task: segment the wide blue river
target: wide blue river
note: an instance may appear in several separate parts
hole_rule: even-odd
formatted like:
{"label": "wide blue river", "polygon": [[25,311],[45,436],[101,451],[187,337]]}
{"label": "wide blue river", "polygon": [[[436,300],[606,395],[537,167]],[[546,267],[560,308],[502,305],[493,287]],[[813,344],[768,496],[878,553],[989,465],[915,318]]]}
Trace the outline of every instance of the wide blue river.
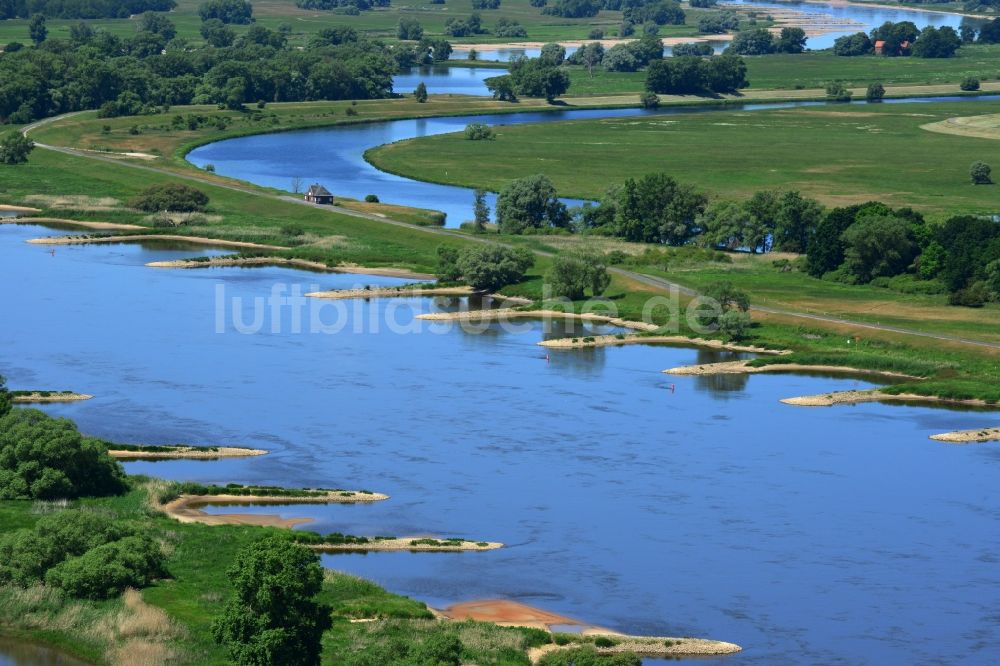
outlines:
{"label": "wide blue river", "polygon": [[[996,414],[874,404],[811,410],[781,405],[782,397],[867,386],[865,380],[787,375],[709,378],[667,377],[663,368],[726,357],[686,348],[642,346],[546,354],[536,343],[551,333],[535,322],[510,331],[492,325],[479,335],[441,326],[415,325],[412,314],[455,304],[415,299],[332,304],[302,314],[298,333],[291,308],[256,308],[272,292],[393,283],[394,279],[312,274],[276,268],[173,271],[147,268],[142,264],[206,251],[151,245],[57,247],[56,252],[23,241],[56,231],[6,224],[0,227],[0,267],[17,289],[7,289],[9,315],[0,329],[0,370],[15,388],[71,389],[93,393],[94,400],[46,409],[75,419],[85,432],[122,441],[255,446],[272,451],[265,457],[237,461],[133,463],[128,470],[176,479],[368,488],[389,493],[393,499],[375,506],[287,507],[285,515],[313,515],[315,528],[365,534],[430,534],[500,540],[509,547],[489,553],[340,555],[323,558],[326,566],[353,572],[435,605],[487,597],[513,599],[627,632],[714,637],[742,644],[746,652],[718,661],[730,664],[995,664],[999,662],[1000,550],[1000,447],[994,444],[954,446],[927,439],[933,432],[996,425]],[[307,332],[319,324],[337,332]]]}

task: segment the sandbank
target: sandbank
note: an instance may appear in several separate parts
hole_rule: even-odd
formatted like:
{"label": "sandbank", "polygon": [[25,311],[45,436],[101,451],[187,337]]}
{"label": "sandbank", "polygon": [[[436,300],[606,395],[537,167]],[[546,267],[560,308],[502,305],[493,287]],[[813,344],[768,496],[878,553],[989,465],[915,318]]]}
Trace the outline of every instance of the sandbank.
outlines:
{"label": "sandbank", "polygon": [[71,236],[39,238],[27,240],[31,244],[58,245],[104,243],[137,242],[166,240],[201,245],[230,248],[286,250],[291,248],[275,245],[267,245],[250,242],[222,240],[204,237],[167,234],[135,234],[137,235],[85,236]]}
{"label": "sandbank", "polygon": [[[614,640],[616,645],[606,648],[597,648],[598,652],[604,654],[631,652],[646,656],[673,656],[730,654],[741,651],[740,646],[730,643],[703,639],[643,636],[631,636],[600,627],[589,625],[574,619],[521,603],[507,600],[482,600],[459,603],[442,610],[432,610],[438,618],[455,621],[472,620],[492,623],[502,626],[522,626],[553,632],[553,627],[566,626],[580,627],[579,635],[587,637],[605,636]],[[569,649],[593,643],[581,641],[571,642],[564,646],[550,645],[532,651],[529,655],[534,663],[547,652],[562,649]]]}
{"label": "sandbank", "polygon": [[[310,548],[321,552],[396,551],[453,552],[483,551],[501,549],[504,545],[498,542],[472,541],[451,542],[446,539],[412,536],[414,537],[369,538],[368,543],[354,544],[306,544]],[[419,539],[434,538],[440,544],[412,543]]]}
{"label": "sandbank", "polygon": [[308,297],[324,299],[348,299],[394,297],[425,296],[469,296],[477,293],[470,287],[404,287],[382,287],[367,289],[351,289],[311,292],[304,294]]}
{"label": "sandbank", "polygon": [[320,272],[359,274],[406,278],[420,280],[435,280],[433,275],[419,273],[402,268],[370,267],[347,265],[331,267],[321,262],[296,258],[276,257],[213,257],[207,260],[180,260],[149,262],[145,266],[156,268],[171,268],[190,269],[214,267],[269,266],[286,266]]}
{"label": "sandbank", "polygon": [[709,375],[732,374],[750,374],[772,372],[810,372],[836,374],[858,374],[905,379],[920,379],[919,377],[891,371],[869,370],[844,366],[803,364],[791,363],[777,363],[760,366],[749,366],[750,360],[733,361],[696,365],[683,366],[667,369],[662,372],[673,375]]}
{"label": "sandbank", "polygon": [[991,427],[949,432],[932,435],[929,438],[938,441],[953,443],[969,443],[993,441],[1000,440],[1000,427]]}
{"label": "sandbank", "polygon": [[107,452],[114,458],[125,460],[195,459],[211,459],[258,456],[267,454],[267,450],[237,447],[202,447],[180,445],[169,447],[158,447],[172,449],[167,451],[116,450],[112,449]]}
{"label": "sandbank", "polygon": [[34,213],[41,212],[41,209],[36,208],[12,205],[4,204],[0,204],[0,211],[9,212],[17,212]]}
{"label": "sandbank", "polygon": [[892,394],[883,392],[877,389],[870,390],[852,390],[807,396],[795,397],[783,399],[779,402],[790,405],[816,407],[844,404],[855,404],[869,402],[901,402],[963,405],[980,407],[989,406],[985,401],[976,399],[964,400],[914,394]]}
{"label": "sandbank", "polygon": [[198,508],[207,505],[224,505],[267,504],[280,505],[350,503],[369,503],[388,499],[387,495],[379,493],[363,493],[353,492],[349,496],[341,493],[350,491],[334,491],[324,495],[308,497],[237,495],[220,494],[216,495],[182,495],[168,503],[155,506],[171,517],[183,523],[199,523],[209,525],[248,525],[282,527],[289,528],[312,521],[314,519],[302,517],[285,519],[277,515],[247,514],[209,514]]}
{"label": "sandbank", "polygon": [[107,222],[87,221],[83,221],[60,218],[42,217],[21,217],[17,218],[6,218],[0,219],[0,223],[13,224],[28,224],[68,226],[97,230],[139,230],[148,228],[137,225]]}
{"label": "sandbank", "polygon": [[628,320],[591,313],[578,314],[551,310],[520,310],[509,308],[500,308],[491,310],[474,310],[455,312],[447,312],[427,313],[418,315],[417,319],[441,321],[486,321],[517,318],[560,319],[573,319],[597,323],[601,323],[639,330],[648,331],[656,330],[658,326],[648,323]]}
{"label": "sandbank", "polygon": [[749,345],[742,345],[724,342],[720,340],[697,338],[691,338],[679,335],[656,335],[652,336],[632,335],[601,335],[584,337],[562,338],[542,341],[536,344],[545,347],[567,349],[613,346],[622,345],[660,343],[702,347],[730,351],[777,355],[791,353],[784,350],[775,350]]}
{"label": "sandbank", "polygon": [[52,392],[45,396],[42,392],[32,392],[25,394],[17,394],[10,396],[13,403],[52,403],[82,401],[92,399],[93,395],[69,392]]}

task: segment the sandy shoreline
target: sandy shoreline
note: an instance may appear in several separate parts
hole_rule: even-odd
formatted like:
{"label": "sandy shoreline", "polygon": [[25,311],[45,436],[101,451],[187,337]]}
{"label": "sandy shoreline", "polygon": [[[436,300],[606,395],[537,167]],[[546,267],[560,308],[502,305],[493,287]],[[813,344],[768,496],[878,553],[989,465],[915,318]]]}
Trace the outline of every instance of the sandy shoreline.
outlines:
{"label": "sandy shoreline", "polygon": [[[434,537],[415,537],[396,537],[384,539],[369,539],[368,543],[356,544],[306,544],[310,548],[321,552],[396,551],[435,552],[474,552],[500,549],[505,545],[498,542],[479,542],[464,540],[459,543],[448,543],[448,539],[438,539]],[[413,541],[430,538],[443,543],[441,545],[413,543]]]}
{"label": "sandy shoreline", "polygon": [[49,395],[42,395],[41,392],[34,392],[24,395],[14,395],[10,397],[13,403],[48,403],[71,402],[89,400],[95,396],[89,394],[75,393],[56,393],[54,392]]}
{"label": "sandy shoreline", "polygon": [[110,449],[108,453],[114,458],[124,460],[150,460],[173,459],[211,459],[258,456],[267,454],[267,450],[237,447],[216,447],[212,450],[206,447],[186,446],[177,446],[168,451],[143,451]]}
{"label": "sandy shoreline", "polygon": [[[472,620],[492,623],[502,626],[516,626],[533,628],[553,632],[553,627],[568,626],[580,627],[579,635],[588,637],[605,636],[614,640],[615,646],[597,649],[602,654],[633,652],[646,656],[684,656],[729,654],[741,651],[740,646],[730,643],[703,639],[648,636],[634,636],[591,625],[548,611],[511,600],[479,600],[455,604],[444,609],[431,609],[435,616],[443,620],[458,621]],[[582,641],[569,643],[563,646],[551,644],[533,650],[528,654],[534,664],[545,653],[561,649],[569,649],[584,644],[594,644]]]}
{"label": "sandy shoreline", "polygon": [[821,407],[845,404],[856,404],[868,402],[901,402],[943,404],[962,405],[980,407],[990,406],[983,400],[966,400],[952,399],[914,394],[893,394],[885,393],[877,389],[870,390],[853,390],[806,396],[787,398],[780,400],[781,403],[798,406]]}
{"label": "sandy shoreline", "polygon": [[569,313],[551,310],[519,310],[508,308],[501,308],[490,310],[475,310],[456,312],[449,312],[427,313],[419,315],[415,318],[436,321],[491,321],[503,319],[526,318],[549,319],[574,319],[582,321],[607,324],[644,331],[657,330],[657,325],[590,313],[584,314]]}
{"label": "sandy shoreline", "polygon": [[138,225],[119,223],[84,221],[74,220],[62,218],[40,217],[19,217],[17,218],[4,218],[0,219],[0,224],[28,224],[69,226],[95,230],[139,230],[149,228]]}
{"label": "sandy shoreline", "polygon": [[321,262],[296,258],[276,257],[213,257],[205,261],[189,260],[156,261],[145,264],[147,267],[160,268],[193,269],[215,267],[275,266],[282,266],[331,273],[362,274],[389,277],[397,277],[418,280],[434,280],[435,276],[428,274],[414,272],[407,269],[386,267],[368,267],[352,265],[344,265],[331,267]]}
{"label": "sandy shoreline", "polygon": [[778,363],[761,366],[751,366],[749,360],[738,360],[725,362],[675,367],[662,371],[667,374],[682,376],[691,375],[750,374],[771,372],[775,373],[786,372],[811,372],[837,374],[859,374],[902,379],[920,379],[919,377],[891,371],[869,370],[844,366],[800,364],[794,363]]}
{"label": "sandy shoreline", "polygon": [[205,237],[189,236],[169,234],[143,234],[139,235],[97,236],[92,237],[84,236],[68,236],[31,239],[25,242],[30,244],[57,245],[132,242],[155,241],[166,240],[201,245],[230,248],[286,250],[291,248],[282,246],[261,244],[249,242],[214,239]]}
{"label": "sandy shoreline", "polygon": [[386,287],[366,289],[348,289],[305,293],[306,297],[341,300],[345,299],[424,296],[469,296],[477,293],[470,287],[435,287],[427,288],[402,286],[404,287]]}
{"label": "sandy shoreline", "polygon": [[0,204],[0,211],[7,212],[17,212],[34,213],[41,212],[41,209],[29,207],[13,205],[4,204]]}
{"label": "sandy shoreline", "polygon": [[591,336],[555,339],[538,342],[539,346],[550,348],[571,349],[639,344],[661,343],[700,347],[730,351],[777,355],[791,353],[784,350],[775,350],[749,345],[743,345],[724,342],[720,340],[699,338],[690,338],[679,335],[656,335],[652,336],[628,335],[621,337],[614,335]]}
{"label": "sandy shoreline", "polygon": [[993,427],[991,428],[982,428],[950,432],[931,435],[929,439],[951,443],[976,443],[1000,440],[1000,427]]}
{"label": "sandy shoreline", "polygon": [[258,504],[288,505],[303,504],[366,503],[387,500],[390,496],[379,493],[368,494],[353,492],[350,496],[346,496],[337,491],[318,496],[306,497],[239,495],[183,495],[167,503],[155,507],[181,523],[199,523],[209,525],[248,525],[282,527],[289,528],[312,521],[312,518],[282,518],[277,515],[255,514],[209,514],[203,511],[199,507],[210,505],[230,504],[235,505]]}

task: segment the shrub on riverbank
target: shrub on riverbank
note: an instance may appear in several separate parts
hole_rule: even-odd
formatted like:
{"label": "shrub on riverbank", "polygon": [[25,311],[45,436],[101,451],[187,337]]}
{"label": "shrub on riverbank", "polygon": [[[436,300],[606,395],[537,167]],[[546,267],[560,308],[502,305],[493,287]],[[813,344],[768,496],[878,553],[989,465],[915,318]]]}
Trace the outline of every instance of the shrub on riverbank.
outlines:
{"label": "shrub on riverbank", "polygon": [[183,184],[173,183],[163,183],[147,187],[129,202],[130,206],[146,212],[159,212],[163,211],[178,212],[199,212],[204,211],[209,201],[208,196],[199,190]]}
{"label": "shrub on riverbank", "polygon": [[40,411],[31,409],[16,409],[0,418],[0,499],[52,499],[115,495],[123,493],[127,487],[123,470],[120,465],[111,458],[102,444],[95,440],[83,437],[72,422],[66,419],[55,419]]}

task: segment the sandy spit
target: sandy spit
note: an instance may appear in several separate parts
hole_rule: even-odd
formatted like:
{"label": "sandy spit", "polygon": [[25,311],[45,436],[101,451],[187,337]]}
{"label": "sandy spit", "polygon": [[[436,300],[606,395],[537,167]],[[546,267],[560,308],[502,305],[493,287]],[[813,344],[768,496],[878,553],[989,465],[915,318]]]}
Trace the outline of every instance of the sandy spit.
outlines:
{"label": "sandy spit", "polygon": [[627,335],[620,338],[615,335],[604,335],[600,336],[592,336],[593,340],[585,341],[582,337],[564,338],[542,341],[536,344],[545,347],[567,349],[611,346],[634,344],[663,343],[702,347],[732,351],[768,354],[786,354],[791,352],[783,350],[774,350],[748,345],[740,345],[711,339],[693,338],[677,335],[640,336],[636,335]]}
{"label": "sandy spit", "polygon": [[43,225],[50,224],[66,226],[71,226],[95,230],[138,230],[147,228],[138,225],[104,222],[83,221],[60,218],[42,217],[19,217],[21,218],[0,219],[0,223],[15,224],[34,224]]}
{"label": "sandy spit", "polygon": [[41,212],[41,209],[12,205],[4,204],[0,204],[0,211],[9,212],[19,212],[34,213]]}
{"label": "sandy spit", "polygon": [[477,293],[470,287],[437,287],[431,288],[409,287],[382,287],[384,288],[360,289],[348,289],[306,293],[304,296],[325,299],[347,299],[393,297],[426,296],[467,296]]}
{"label": "sandy spit", "polygon": [[286,250],[291,248],[282,246],[261,244],[249,242],[222,240],[203,237],[166,234],[146,234],[142,235],[96,236],[95,237],[81,236],[48,237],[28,240],[29,244],[59,245],[101,243],[136,242],[155,240],[166,240],[218,247],[257,249]]}
{"label": "sandy spit", "polygon": [[109,450],[108,453],[115,458],[125,460],[193,459],[211,459],[258,456],[267,454],[267,450],[237,447],[218,447],[214,450],[210,450],[206,447],[184,446],[178,446],[169,451],[159,451]]}
{"label": "sandy spit", "polygon": [[664,370],[664,373],[674,375],[708,375],[731,374],[749,374],[771,372],[808,372],[860,374],[897,378],[918,379],[918,377],[890,371],[867,370],[843,366],[798,364],[794,363],[784,364],[775,364],[756,367],[749,365],[749,360],[734,361],[697,365],[682,366]]}
{"label": "sandy spit", "polygon": [[406,278],[420,280],[432,280],[436,278],[432,275],[420,273],[400,268],[384,268],[347,265],[332,267],[320,262],[296,258],[276,257],[214,257],[206,261],[182,260],[149,262],[145,266],[156,268],[172,268],[191,269],[213,267],[270,266],[285,266],[323,272],[338,273],[360,274]]}
{"label": "sandy spit", "polygon": [[599,323],[604,323],[633,329],[649,331],[658,329],[656,325],[643,322],[631,321],[592,313],[580,314],[549,310],[519,310],[508,308],[489,310],[475,310],[456,312],[425,313],[417,316],[418,319],[442,321],[483,321],[518,318],[537,318],[542,319],[551,318],[574,319]]}
{"label": "sandy spit", "polygon": [[795,397],[782,399],[781,403],[798,406],[830,406],[842,404],[855,404],[867,402],[881,402],[890,401],[963,405],[972,406],[987,406],[987,402],[980,400],[960,400],[914,394],[891,394],[875,389],[873,390],[853,390],[808,396]]}
{"label": "sandy spit", "polygon": [[271,504],[278,505],[348,503],[368,503],[389,499],[388,495],[377,493],[366,494],[356,493],[350,496],[345,496],[336,491],[323,496],[307,497],[258,496],[230,495],[183,495],[172,501],[156,507],[181,523],[199,523],[209,525],[249,525],[283,527],[290,528],[300,524],[311,522],[312,518],[282,518],[277,515],[243,514],[209,514],[198,508],[207,505],[230,504]]}
{"label": "sandy spit", "polygon": [[92,399],[94,395],[75,393],[53,393],[45,397],[40,393],[36,392],[29,394],[12,396],[12,402],[17,403],[53,403],[82,401]]}
{"label": "sandy spit", "polygon": [[[308,547],[321,552],[396,551],[458,552],[481,551],[494,550],[502,548],[504,544],[497,542],[483,542],[465,541],[459,544],[450,545],[411,544],[414,540],[433,537],[398,537],[390,539],[371,540],[367,543],[361,544],[309,544]],[[486,543],[485,547],[478,545],[480,543]]]}
{"label": "sandy spit", "polygon": [[992,427],[949,432],[931,435],[930,439],[944,442],[955,443],[966,443],[983,442],[1000,440],[1000,427]]}

